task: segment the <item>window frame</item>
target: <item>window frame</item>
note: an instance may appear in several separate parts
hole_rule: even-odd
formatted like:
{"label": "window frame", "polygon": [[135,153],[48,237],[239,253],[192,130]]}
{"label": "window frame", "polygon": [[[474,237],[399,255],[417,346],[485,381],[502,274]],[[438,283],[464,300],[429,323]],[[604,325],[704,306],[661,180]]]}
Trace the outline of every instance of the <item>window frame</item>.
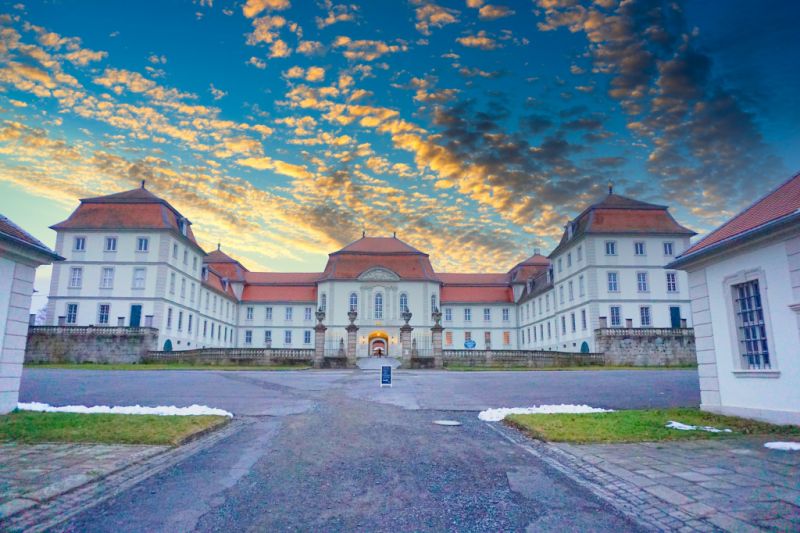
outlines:
{"label": "window frame", "polygon": [[605,240],[605,256],[617,256],[617,241],[613,240]]}
{"label": "window frame", "polygon": [[649,287],[649,277],[647,271],[637,271],[636,274],[637,292],[641,293],[645,293],[650,292]]}
{"label": "window frame", "polygon": [[[75,302],[71,302],[66,304],[65,313],[65,323],[69,325],[77,324],[77,321],[79,309],[79,304]],[[72,317],[72,319],[69,318]]]}
{"label": "window frame", "polygon": [[[640,308],[640,326],[644,328],[645,327],[652,327],[652,311],[651,306],[647,305],[641,305]],[[646,314],[647,319],[646,324],[644,319]]]}
{"label": "window frame", "polygon": [[115,236],[104,236],[104,247],[103,249],[104,253],[113,253],[117,252],[118,246],[118,238]]}
{"label": "window frame", "polygon": [[[622,306],[609,306],[609,323],[611,327],[622,327]],[[617,310],[616,324],[614,318],[614,311]]]}
{"label": "window frame", "polygon": [[78,289],[82,288],[83,272],[83,268],[74,266],[70,268],[69,275],[68,288],[73,289]]}
{"label": "window frame", "polygon": [[[647,254],[646,245],[646,241],[635,241],[634,244],[634,255],[639,257],[648,255]],[[639,251],[640,246],[641,248],[641,254]]]}
{"label": "window frame", "polygon": [[[75,236],[73,239],[73,251],[78,252],[86,252],[86,236]],[[80,242],[80,248],[78,245]]]}
{"label": "window frame", "polygon": [[[620,293],[619,284],[619,271],[607,271],[607,291],[610,293]],[[613,288],[612,288],[612,275],[613,277]]]}
{"label": "window frame", "polygon": [[[727,310],[727,322],[731,347],[730,352],[733,359],[733,372],[735,376],[775,378],[780,376],[780,359],[774,345],[773,322],[770,311],[769,298],[769,290],[765,271],[760,268],[757,269],[741,270],[723,279],[723,286]],[[760,297],[770,365],[768,369],[747,368],[744,364],[745,357],[741,349],[735,303],[734,286],[753,281],[758,281]]]}
{"label": "window frame", "polygon": [[[674,241],[663,241],[662,246],[662,250],[665,257],[674,257],[674,249],[675,249],[674,245]],[[669,245],[669,253],[667,253],[667,248]]]}
{"label": "window frame", "polygon": [[[108,303],[98,303],[98,325],[108,325],[110,320],[110,313],[111,305]],[[103,311],[104,306],[106,309],[104,315]],[[105,320],[102,318],[105,317]]]}
{"label": "window frame", "polygon": [[[132,289],[140,290],[144,290],[146,287],[146,275],[147,269],[143,267],[135,267],[133,270]],[[141,287],[137,282],[137,272],[142,272],[141,283]]]}
{"label": "window frame", "polygon": [[[104,267],[101,267],[100,286],[101,289],[113,289],[115,273],[114,267]],[[106,272],[110,272],[110,276],[106,277]]]}

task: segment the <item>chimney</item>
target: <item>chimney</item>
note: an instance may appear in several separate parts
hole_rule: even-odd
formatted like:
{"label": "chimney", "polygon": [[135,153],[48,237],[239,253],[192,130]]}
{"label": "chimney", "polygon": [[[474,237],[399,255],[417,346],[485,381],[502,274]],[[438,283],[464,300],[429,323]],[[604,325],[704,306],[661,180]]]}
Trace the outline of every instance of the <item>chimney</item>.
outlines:
{"label": "chimney", "polygon": [[540,255],[540,248],[536,247],[535,249],[534,247],[534,255]]}
{"label": "chimney", "polygon": [[613,183],[614,182],[610,181],[608,183],[608,193],[610,196],[613,192]]}
{"label": "chimney", "polygon": [[141,180],[141,188],[144,189],[145,189],[145,180]]}

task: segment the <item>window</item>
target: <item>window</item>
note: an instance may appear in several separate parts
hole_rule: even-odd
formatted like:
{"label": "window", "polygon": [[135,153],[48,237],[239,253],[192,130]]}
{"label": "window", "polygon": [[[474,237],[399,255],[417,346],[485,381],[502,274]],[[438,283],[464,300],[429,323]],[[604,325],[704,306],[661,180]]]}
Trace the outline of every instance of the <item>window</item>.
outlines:
{"label": "window", "polygon": [[407,311],[408,311],[408,298],[407,294],[403,293],[400,295],[399,302],[400,312],[403,313]]}
{"label": "window", "polygon": [[744,358],[743,367],[750,369],[771,369],[765,319],[758,280],[754,280],[732,286],[734,298],[734,307],[740,355]]}
{"label": "window", "polygon": [[640,306],[640,322],[642,327],[646,327],[651,326],[651,310],[649,306]]}
{"label": "window", "polygon": [[146,272],[145,268],[134,268],[133,285],[133,289],[145,289],[145,280]]}
{"label": "window", "polygon": [[98,323],[102,325],[107,325],[109,322],[110,308],[110,304],[100,304],[98,308]]}
{"label": "window", "polygon": [[207,333],[208,321],[206,320],[204,320],[203,325],[203,332],[202,334],[205,339],[207,337]]}
{"label": "window", "polygon": [[639,256],[643,256],[646,255],[645,243],[640,241],[634,243],[634,249],[635,255]]}
{"label": "window", "polygon": [[568,283],[568,293],[569,301],[573,301],[574,299],[573,281],[571,279]]}
{"label": "window", "polygon": [[444,311],[445,321],[449,322],[452,321],[452,308],[445,308]]}
{"label": "window", "polygon": [[562,335],[565,335],[566,333],[566,318],[563,314],[561,317],[561,331]]}
{"label": "window", "polygon": [[289,345],[291,345],[292,341],[292,331],[287,329],[284,333],[284,344],[288,346]]}
{"label": "window", "polygon": [[551,323],[549,320],[547,323],[547,337],[549,340],[552,336],[551,331]]}
{"label": "window", "polygon": [[80,288],[82,285],[82,267],[72,267],[70,271],[70,275],[69,286],[71,288]]}
{"label": "window", "polygon": [[327,297],[326,293],[322,293],[321,296],[320,303],[320,307],[323,312],[326,312],[327,308]]}
{"label": "window", "polygon": [[573,333],[576,332],[576,319],[574,311],[570,316],[571,322],[571,330]]}
{"label": "window", "polygon": [[562,258],[559,258],[558,261],[558,272],[561,273],[563,269],[562,266]]}
{"label": "window", "polygon": [[304,336],[303,343],[307,345],[310,344],[311,344],[311,331],[309,330],[305,330],[304,332]]}
{"label": "window", "polygon": [[182,330],[183,315],[183,311],[179,311],[178,314],[177,330],[180,331]]}
{"label": "window", "polygon": [[581,322],[582,330],[586,330],[587,328],[587,320],[586,313],[585,309],[581,309]]}
{"label": "window", "polygon": [[195,284],[193,281],[190,285],[190,302],[192,302],[193,303],[195,299]]}
{"label": "window", "polygon": [[571,267],[572,265],[572,256],[570,251],[567,255],[567,267]]}
{"label": "window", "polygon": [[67,324],[75,324],[77,321],[78,304],[74,303],[69,303],[71,304],[67,304],[66,321]]}
{"label": "window", "polygon": [[610,306],[611,327],[617,327],[621,326],[621,308],[618,306]]}
{"label": "window", "polygon": [[580,275],[578,280],[579,282],[579,296],[582,297],[585,295],[584,280],[584,276]]}
{"label": "window", "polygon": [[673,242],[664,242],[663,245],[664,255],[667,256],[673,256],[674,254],[674,247]]}
{"label": "window", "polygon": [[445,344],[449,346],[452,346],[453,342],[453,335],[452,331],[446,331],[445,334]]}
{"label": "window", "polygon": [[178,258],[178,246],[177,244],[173,244],[172,255],[173,258],[176,259]]}
{"label": "window", "polygon": [[649,290],[648,285],[648,276],[647,272],[637,272],[637,290],[640,292],[646,292]]}
{"label": "window", "polygon": [[188,316],[187,330],[189,334],[190,333],[192,332],[193,316],[194,315],[190,314]]}
{"label": "window", "polygon": [[105,242],[104,251],[107,252],[113,252],[117,251],[117,238],[115,237],[107,237],[105,238]]}
{"label": "window", "polygon": [[561,304],[564,304],[564,288],[563,284],[559,286],[559,300]]}
{"label": "window", "polygon": [[272,339],[272,334],[271,330],[265,330],[264,335],[264,339],[265,345],[271,345]]}
{"label": "window", "polygon": [[511,333],[508,331],[504,331],[503,334],[503,345],[508,347],[511,343]]}
{"label": "window", "polygon": [[100,288],[107,289],[113,288],[114,268],[110,267],[103,267],[102,270],[101,277]]}
{"label": "window", "polygon": [[253,320],[254,310],[254,308],[252,307],[247,307],[246,310],[246,320]]}
{"label": "window", "polygon": [[249,345],[252,344],[252,330],[246,330],[245,333],[245,344]]}
{"label": "window", "polygon": [[618,292],[619,288],[618,287],[618,274],[615,272],[607,272],[608,288],[608,292]]}
{"label": "window", "polygon": [[605,247],[606,255],[613,256],[617,255],[616,248],[616,242],[614,241],[606,241],[605,243]]}
{"label": "window", "polygon": [[186,279],[182,277],[181,281],[180,296],[181,298],[185,298],[186,294]]}
{"label": "window", "polygon": [[77,251],[85,251],[86,247],[86,238],[84,237],[75,237],[74,242],[74,250]]}
{"label": "window", "polygon": [[293,317],[293,308],[291,307],[286,307],[285,310],[285,321],[292,321]]}
{"label": "window", "polygon": [[383,297],[382,293],[376,293],[374,300],[374,319],[383,319]]}
{"label": "window", "polygon": [[[173,310],[170,306],[167,311],[167,320],[166,327],[167,329],[171,329],[172,325],[172,320]],[[212,337],[213,335],[213,324],[212,326]]]}
{"label": "window", "polygon": [[271,321],[273,317],[273,308],[271,307],[266,307],[265,310],[265,320],[267,321]]}
{"label": "window", "polygon": [[582,261],[582,247],[580,244],[577,248],[577,260],[578,262]]}
{"label": "window", "polygon": [[170,274],[170,292],[171,294],[175,294],[176,288],[176,275],[174,272]]}
{"label": "window", "polygon": [[464,311],[464,321],[467,322],[471,322],[471,308],[465,308]]}
{"label": "window", "polygon": [[503,308],[502,311],[502,320],[505,322],[509,321],[509,309],[507,308]]}
{"label": "window", "polygon": [[308,321],[312,320],[312,308],[310,307],[305,307],[304,310],[304,320]]}
{"label": "window", "polygon": [[677,284],[677,274],[674,272],[666,272],[666,280],[667,292],[673,293],[678,291]]}
{"label": "window", "polygon": [[183,263],[184,265],[188,265],[188,250],[184,249],[183,254]]}
{"label": "window", "polygon": [[465,331],[464,336],[464,338],[465,342],[471,340],[471,332],[469,331]]}
{"label": "window", "polygon": [[354,292],[350,294],[349,299],[349,311],[353,312],[357,312],[358,304],[358,295]]}
{"label": "window", "polygon": [[546,304],[546,311],[549,312],[550,310],[550,294],[548,294],[545,296]]}
{"label": "window", "polygon": [[484,343],[487,348],[491,346],[491,332],[485,330],[484,335]]}
{"label": "window", "polygon": [[437,303],[437,296],[438,295],[435,294],[431,295],[431,312],[435,311],[438,308]]}
{"label": "window", "polygon": [[197,257],[195,256],[193,256],[192,261],[192,268],[193,272],[196,272],[197,268]]}
{"label": "window", "polygon": [[485,321],[491,321],[491,309],[489,308],[484,308],[483,313],[484,322]]}

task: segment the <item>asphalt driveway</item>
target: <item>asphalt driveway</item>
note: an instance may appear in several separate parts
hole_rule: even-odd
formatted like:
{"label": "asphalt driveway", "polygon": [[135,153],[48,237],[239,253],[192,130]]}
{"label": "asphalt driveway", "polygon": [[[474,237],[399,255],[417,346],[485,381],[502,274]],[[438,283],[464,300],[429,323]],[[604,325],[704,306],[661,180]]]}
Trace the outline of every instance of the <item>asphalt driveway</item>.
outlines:
{"label": "asphalt driveway", "polygon": [[[178,371],[73,371],[25,369],[21,401],[40,401],[56,404],[204,404],[233,411],[244,422],[240,431],[111,499],[80,514],[60,528],[64,531],[459,531],[637,531],[637,526],[601,500],[501,436],[493,426],[478,420],[476,410],[490,407],[523,406],[544,403],[581,403],[610,408],[697,405],[698,399],[696,371],[487,372],[483,373],[396,372],[394,387],[379,389],[377,373],[356,371],[240,372]],[[434,419],[458,420],[462,426],[444,427],[433,424]]]}

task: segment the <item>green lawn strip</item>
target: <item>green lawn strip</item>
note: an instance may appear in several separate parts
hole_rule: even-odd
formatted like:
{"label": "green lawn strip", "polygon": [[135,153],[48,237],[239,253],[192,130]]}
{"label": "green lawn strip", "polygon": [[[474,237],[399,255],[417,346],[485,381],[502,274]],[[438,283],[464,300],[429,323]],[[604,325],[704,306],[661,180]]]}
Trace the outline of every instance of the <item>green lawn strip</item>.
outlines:
{"label": "green lawn strip", "polygon": [[0,441],[23,443],[42,443],[49,442],[72,443],[135,444],[158,445],[179,445],[198,433],[209,431],[228,422],[229,417],[204,415],[200,416],[176,416],[62,413],[22,411],[18,410],[0,417]]}
{"label": "green lawn strip", "polygon": [[276,370],[305,370],[311,368],[306,365],[196,365],[185,363],[175,363],[159,364],[155,363],[129,364],[78,363],[27,363],[24,368],[47,369],[67,369],[90,370],[227,370],[258,370],[263,371],[267,370],[271,371]]}
{"label": "green lawn strip", "polygon": [[456,365],[448,365],[443,368],[452,371],[557,371],[575,371],[598,370],[686,370],[697,369],[696,365],[651,366],[624,366],[620,365],[616,366],[587,365],[559,367],[538,367],[516,366],[505,367],[501,366],[478,366]]}
{"label": "green lawn strip", "polygon": [[[605,413],[575,414],[539,414],[509,415],[504,422],[538,439],[555,442],[588,443],[609,443],[688,440],[731,437],[746,435],[773,435],[777,437],[800,437],[800,426],[779,426],[736,417],[717,415],[694,409],[684,408],[659,410],[628,410]],[[715,433],[703,431],[683,431],[664,427],[671,420],[691,425],[715,427],[721,429],[730,428],[732,432]]]}

